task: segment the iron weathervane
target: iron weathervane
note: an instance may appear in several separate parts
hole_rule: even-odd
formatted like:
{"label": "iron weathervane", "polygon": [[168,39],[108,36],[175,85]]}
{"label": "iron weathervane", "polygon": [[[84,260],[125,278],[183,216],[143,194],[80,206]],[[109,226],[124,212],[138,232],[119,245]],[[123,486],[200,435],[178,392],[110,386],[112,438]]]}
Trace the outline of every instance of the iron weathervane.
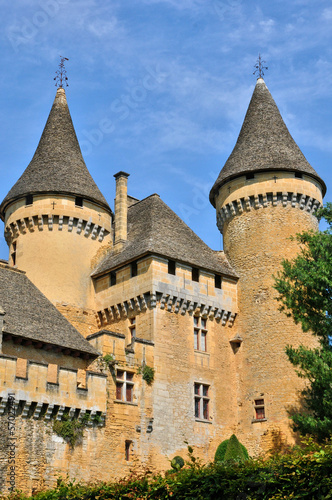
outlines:
{"label": "iron weathervane", "polygon": [[264,66],[264,63],[266,63],[266,61],[262,60],[260,53],[257,60],[257,61],[254,67],[255,67],[255,71],[253,72],[254,76],[256,74],[258,74],[258,78],[262,78],[264,75],[264,70],[266,70],[269,68],[266,66]]}
{"label": "iron weathervane", "polygon": [[68,85],[67,81],[68,79],[66,75],[67,73],[65,68],[64,61],[68,61],[69,59],[65,57],[60,56],[60,59],[59,68],[56,72],[56,77],[54,77],[55,82],[55,86],[59,88],[63,88],[64,84],[64,82],[67,87]]}

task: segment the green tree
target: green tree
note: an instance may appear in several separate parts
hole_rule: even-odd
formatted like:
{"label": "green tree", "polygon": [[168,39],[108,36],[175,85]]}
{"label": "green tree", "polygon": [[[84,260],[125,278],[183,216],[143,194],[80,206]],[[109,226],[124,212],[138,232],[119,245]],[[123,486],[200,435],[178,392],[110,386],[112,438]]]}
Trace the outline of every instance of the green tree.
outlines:
{"label": "green tree", "polygon": [[332,326],[332,204],[328,203],[325,208],[319,211],[318,216],[324,218],[327,223],[327,229],[323,231],[309,231],[297,235],[296,239],[300,245],[300,251],[297,257],[291,261],[286,260],[282,261],[282,269],[275,278],[275,288],[279,292],[280,310],[285,312],[287,316],[292,316],[296,324],[301,324],[303,331],[311,331],[317,338],[319,342],[319,347],[312,349],[301,346],[297,348],[287,345],[286,352],[290,361],[297,368],[297,372],[300,377],[307,379],[308,383],[302,393],[305,412],[292,415],[295,430],[299,430],[303,434],[311,434],[321,441],[332,436],[332,348],[331,344]]}

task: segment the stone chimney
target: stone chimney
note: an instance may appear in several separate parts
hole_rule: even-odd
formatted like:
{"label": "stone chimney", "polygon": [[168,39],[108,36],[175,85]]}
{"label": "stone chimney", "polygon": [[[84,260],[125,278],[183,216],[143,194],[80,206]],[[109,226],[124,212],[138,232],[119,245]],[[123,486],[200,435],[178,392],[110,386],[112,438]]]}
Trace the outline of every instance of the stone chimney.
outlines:
{"label": "stone chimney", "polygon": [[127,201],[127,181],[129,176],[130,175],[122,171],[121,171],[114,175],[116,182],[116,186],[115,209],[115,238],[114,243],[116,247],[121,248],[127,239],[127,212],[128,208]]}

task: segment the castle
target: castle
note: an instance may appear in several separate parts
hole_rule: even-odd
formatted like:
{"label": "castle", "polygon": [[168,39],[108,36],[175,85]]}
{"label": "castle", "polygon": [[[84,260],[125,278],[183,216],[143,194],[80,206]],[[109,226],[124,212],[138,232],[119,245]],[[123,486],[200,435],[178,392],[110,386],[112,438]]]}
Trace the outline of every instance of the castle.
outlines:
{"label": "castle", "polygon": [[[258,78],[237,142],[211,190],[210,200],[216,211],[218,228],[223,235],[224,251],[212,251],[155,193],[140,201],[127,194],[128,173],[115,173],[116,196],[114,214],[84,163],[67,104],[65,90],[60,86],[33,159],[0,205],[0,215],[5,224],[5,237],[9,247],[9,261],[0,261],[0,491],[16,487],[29,492],[54,485],[58,474],[85,481],[108,480],[124,476],[133,470],[163,471],[169,468],[169,460],[178,454],[186,458],[187,442],[204,461],[212,460],[218,444],[234,432],[252,455],[264,452],[281,442],[295,442],[287,411],[300,404],[297,391],[302,385],[284,351],[286,343],[313,345],[314,339],[278,310],[272,282],[283,258],[293,258],[299,249],[289,237],[303,230],[318,229],[315,211],[321,206],[326,187],[293,140],[263,79]],[[84,422],[82,440],[72,445],[55,430],[55,423]]]}

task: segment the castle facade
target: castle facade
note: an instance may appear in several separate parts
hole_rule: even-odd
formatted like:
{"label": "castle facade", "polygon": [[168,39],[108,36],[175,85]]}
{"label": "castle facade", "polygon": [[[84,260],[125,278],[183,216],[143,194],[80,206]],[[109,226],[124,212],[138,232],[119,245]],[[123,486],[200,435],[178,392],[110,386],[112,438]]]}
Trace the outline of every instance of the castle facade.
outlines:
{"label": "castle facade", "polygon": [[[311,167],[292,138],[263,79],[259,77],[235,146],[211,190],[210,200],[216,211],[218,229],[223,234],[224,252],[213,251],[155,194],[140,201],[127,193],[129,173],[114,173],[116,190],[114,213],[92,178],[82,157],[63,88],[59,88],[33,159],[0,205],[0,215],[5,224],[5,237],[9,247],[9,260],[0,262],[0,490],[6,492],[15,487],[31,492],[54,485],[58,474],[85,481],[108,480],[125,476],[133,470],[164,471],[175,454],[186,458],[187,442],[204,461],[212,460],[218,444],[234,432],[252,455],[263,453],[282,443],[294,443],[288,412],[299,405],[298,391],[302,383],[285,355],[285,345],[315,345],[312,337],[279,311],[272,280],[283,258],[294,258],[299,248],[289,237],[304,230],[319,229],[315,212],[322,204],[326,184]],[[73,434],[64,436],[65,423]],[[82,435],[74,437],[77,424]]]}

